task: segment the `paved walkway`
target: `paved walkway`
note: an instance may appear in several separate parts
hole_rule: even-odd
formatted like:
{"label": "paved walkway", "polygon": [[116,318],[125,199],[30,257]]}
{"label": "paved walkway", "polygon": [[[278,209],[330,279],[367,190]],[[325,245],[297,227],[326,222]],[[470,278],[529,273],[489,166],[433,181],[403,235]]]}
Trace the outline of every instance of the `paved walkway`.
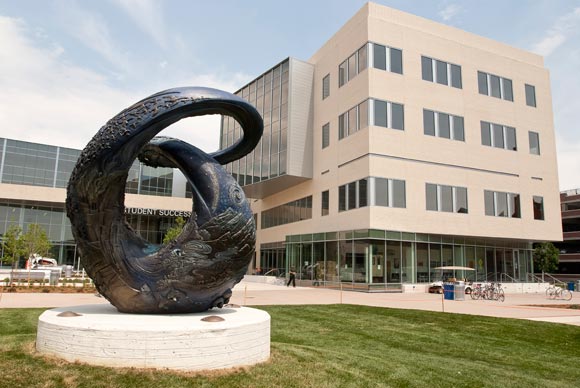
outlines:
{"label": "paved walkway", "polygon": [[[477,315],[535,320],[575,325],[580,326],[580,310],[542,307],[536,305],[580,304],[580,293],[574,293],[573,301],[549,300],[542,294],[506,294],[505,302],[481,300],[473,300],[467,295],[464,301],[443,300],[440,294],[416,293],[367,293],[303,287],[290,288],[283,286],[242,281],[234,289],[231,303],[248,306],[269,305],[332,304],[342,303],[373,306],[424,310]],[[59,307],[108,302],[104,298],[89,294],[73,294],[39,293],[35,294],[19,293],[3,293],[0,298],[0,308],[51,307]]]}

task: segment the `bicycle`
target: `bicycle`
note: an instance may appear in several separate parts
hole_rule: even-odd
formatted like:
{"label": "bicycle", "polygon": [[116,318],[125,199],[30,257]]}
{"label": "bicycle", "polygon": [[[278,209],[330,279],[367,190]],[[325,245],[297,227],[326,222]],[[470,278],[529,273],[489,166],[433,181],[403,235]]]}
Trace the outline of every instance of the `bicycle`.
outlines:
{"label": "bicycle", "polygon": [[560,287],[556,287],[556,289],[549,295],[550,299],[560,299],[568,301],[572,299],[572,292],[565,288]]}

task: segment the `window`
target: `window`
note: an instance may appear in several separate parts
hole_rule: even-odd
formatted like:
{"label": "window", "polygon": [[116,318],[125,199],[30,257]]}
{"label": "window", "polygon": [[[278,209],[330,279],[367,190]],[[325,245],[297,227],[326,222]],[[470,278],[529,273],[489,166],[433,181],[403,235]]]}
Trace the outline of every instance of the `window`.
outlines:
{"label": "window", "polygon": [[368,50],[366,42],[365,44],[355,52],[347,59],[339,65],[339,87],[341,87],[361,72],[367,68],[368,61],[367,50]]}
{"label": "window", "polygon": [[479,94],[487,95],[489,94],[488,92],[487,75],[486,73],[478,72],[478,86]]}
{"label": "window", "polygon": [[357,52],[357,56],[358,66],[357,73],[361,72],[367,68],[367,44],[366,44],[360,48]]}
{"label": "window", "polygon": [[347,81],[348,71],[348,65],[347,61],[345,61],[339,65],[339,87],[343,86]]}
{"label": "window", "polygon": [[376,44],[373,44],[373,67],[379,69],[383,70],[387,70],[386,48],[384,46]]}
{"label": "window", "polygon": [[358,67],[357,62],[358,64],[358,58],[356,53],[355,53],[348,58],[348,81],[352,80],[358,73]]}
{"label": "window", "polygon": [[322,148],[325,148],[329,146],[329,123],[326,123],[322,128]]}
{"label": "window", "polygon": [[520,195],[513,193],[497,192],[484,190],[485,214],[491,216],[514,218],[521,218],[520,207]]}
{"label": "window", "polygon": [[536,107],[536,102],[535,87],[532,85],[525,84],[526,105],[533,107]]}
{"label": "window", "polygon": [[402,50],[397,49],[393,48],[390,48],[390,71],[394,73],[403,74],[402,54]]}
{"label": "window", "polygon": [[451,77],[451,86],[457,88],[461,89],[462,87],[461,72],[461,67],[457,65],[451,64],[450,63]]}
{"label": "window", "polygon": [[328,74],[323,78],[322,83],[322,98],[323,100],[327,98],[330,94],[330,74]]}
{"label": "window", "polygon": [[345,113],[339,116],[339,140],[347,136],[348,134],[348,112]]}
{"label": "window", "polygon": [[391,103],[392,121],[392,128],[394,129],[403,130],[404,128],[404,116],[403,105],[394,103]]}
{"label": "window", "polygon": [[340,186],[339,187],[339,212],[369,206],[379,206],[405,208],[406,204],[405,181],[393,179],[373,177],[369,177]]}
{"label": "window", "polygon": [[530,152],[531,154],[540,155],[540,153],[539,134],[537,132],[529,131],[529,144]]}
{"label": "window", "polygon": [[426,209],[431,211],[450,212],[461,213],[468,214],[467,197],[467,189],[463,187],[456,187],[426,183]]}
{"label": "window", "polygon": [[486,95],[502,99],[513,102],[513,90],[512,81],[509,79],[486,73],[478,71],[478,89],[480,94]]}
{"label": "window", "polygon": [[516,128],[481,121],[481,129],[482,145],[489,146],[515,151],[517,151]]}
{"label": "window", "polygon": [[428,81],[433,82],[433,68],[432,59],[427,57],[422,56],[421,61],[422,59],[422,79]]}
{"label": "window", "polygon": [[365,101],[360,104],[352,108],[348,111],[339,116],[339,140],[350,135],[351,135],[359,130],[368,126],[368,101]]}
{"label": "window", "polygon": [[388,104],[386,101],[382,101],[376,100],[378,101],[374,101],[374,122],[375,126],[388,127],[388,116],[387,118],[388,112]]}
{"label": "window", "polygon": [[422,69],[422,79],[428,81],[461,89],[462,88],[461,71],[461,66],[424,56],[421,57]]}
{"label": "window", "polygon": [[397,49],[374,43],[370,43],[373,54],[373,62],[372,64],[374,68],[391,72],[401,74],[403,74],[402,54],[401,50]]}
{"label": "window", "polygon": [[321,216],[325,216],[329,214],[329,190],[322,192],[321,199]]}
{"label": "window", "polygon": [[402,208],[406,208],[406,192],[405,181],[401,180],[391,180],[392,184],[393,191],[392,200],[392,207]]}
{"label": "window", "polygon": [[537,220],[544,220],[544,218],[543,197],[539,196],[533,196],[533,207],[534,219]]}
{"label": "window", "polygon": [[481,131],[482,145],[491,146],[492,146],[490,128],[491,124],[486,122],[481,121]]}
{"label": "window", "polygon": [[450,115],[445,113],[432,111],[424,108],[423,112],[424,134],[427,135],[462,141],[464,141],[464,122],[463,117]]}
{"label": "window", "polygon": [[338,212],[347,210],[346,201],[346,185],[341,185],[343,186],[339,186],[339,208],[337,209],[340,211]]}

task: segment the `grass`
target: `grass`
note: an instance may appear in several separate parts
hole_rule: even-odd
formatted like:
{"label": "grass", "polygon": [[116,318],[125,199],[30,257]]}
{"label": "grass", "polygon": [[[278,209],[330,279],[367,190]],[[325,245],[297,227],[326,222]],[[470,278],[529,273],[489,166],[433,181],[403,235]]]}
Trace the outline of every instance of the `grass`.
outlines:
{"label": "grass", "polygon": [[37,318],[45,309],[0,309],[0,387],[205,387],[421,387],[576,387],[580,379],[580,327],[549,323],[410,310],[403,310],[347,305],[325,306],[277,306],[259,307],[269,312],[272,318],[271,359],[268,363],[233,371],[199,374],[130,369],[113,369],[66,363],[62,361],[40,357],[34,353]]}

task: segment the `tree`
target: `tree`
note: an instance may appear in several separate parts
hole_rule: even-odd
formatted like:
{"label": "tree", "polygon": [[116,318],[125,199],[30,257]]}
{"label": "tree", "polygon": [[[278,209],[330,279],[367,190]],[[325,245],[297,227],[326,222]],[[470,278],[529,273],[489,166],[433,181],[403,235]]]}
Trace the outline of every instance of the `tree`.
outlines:
{"label": "tree", "polygon": [[534,251],[534,265],[536,269],[545,272],[554,272],[558,268],[559,256],[559,250],[550,242],[544,242],[537,245]]}
{"label": "tree", "polygon": [[40,225],[36,224],[30,224],[26,233],[22,237],[25,253],[29,259],[34,254],[39,254],[40,256],[47,257],[52,245],[49,240],[44,229]]}
{"label": "tree", "polygon": [[163,240],[163,244],[168,244],[172,241],[176,239],[182,231],[184,226],[186,222],[182,217],[177,217],[175,221],[176,223],[175,225],[168,229]]}
{"label": "tree", "polygon": [[3,261],[8,264],[11,264],[13,270],[15,268],[21,256],[26,254],[24,247],[22,236],[22,230],[19,226],[12,224],[8,229],[4,235],[4,239],[3,243],[4,247],[4,254]]}

